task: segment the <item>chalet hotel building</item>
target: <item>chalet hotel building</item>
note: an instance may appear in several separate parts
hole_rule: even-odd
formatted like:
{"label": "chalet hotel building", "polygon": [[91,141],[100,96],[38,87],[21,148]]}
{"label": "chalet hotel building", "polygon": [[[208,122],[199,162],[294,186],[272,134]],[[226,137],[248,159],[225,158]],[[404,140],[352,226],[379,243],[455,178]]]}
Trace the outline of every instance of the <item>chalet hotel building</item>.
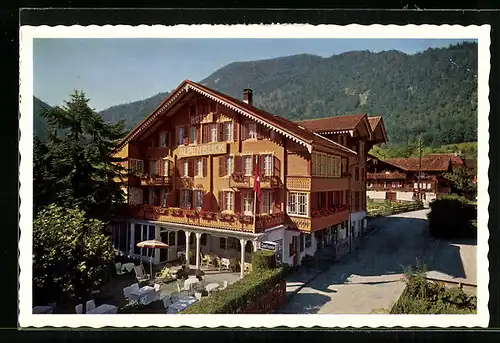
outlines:
{"label": "chalet hotel building", "polygon": [[[295,123],[252,106],[252,90],[244,90],[242,101],[187,80],[179,85],[163,102],[122,140],[117,157],[126,158],[125,166],[135,174],[127,178],[125,190],[127,202],[121,210],[119,220],[112,225],[114,248],[130,256],[159,263],[171,261],[191,254],[199,267],[201,253],[230,258],[237,263],[251,262],[251,253],[256,249],[275,249],[278,261],[292,265],[300,264],[305,254],[312,255],[326,245],[337,245],[340,254],[349,250],[353,240],[361,234],[365,226],[366,181],[365,172],[366,154],[372,145],[384,142],[386,137],[382,120],[361,115],[328,118]],[[150,252],[135,246],[138,242],[147,239],[156,239],[167,243],[170,247]],[[260,201],[254,202],[256,174],[260,184]]]}

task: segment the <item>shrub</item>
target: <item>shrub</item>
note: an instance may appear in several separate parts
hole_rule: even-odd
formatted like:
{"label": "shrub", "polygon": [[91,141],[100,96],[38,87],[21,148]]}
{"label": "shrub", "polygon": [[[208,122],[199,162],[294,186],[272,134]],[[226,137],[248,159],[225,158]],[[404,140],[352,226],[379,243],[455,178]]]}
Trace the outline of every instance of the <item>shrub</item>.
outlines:
{"label": "shrub", "polygon": [[431,210],[428,215],[430,231],[431,235],[437,238],[472,238],[476,237],[476,230],[473,222],[477,217],[477,211],[476,206],[472,204],[467,200],[462,197],[456,196],[448,196],[448,197],[437,200],[430,204]]}
{"label": "shrub", "polygon": [[274,269],[261,270],[260,272],[254,272],[224,289],[217,292],[209,297],[203,298],[199,301],[182,312],[185,314],[233,314],[246,307],[261,296],[277,285],[283,279],[285,268],[276,268]]}
{"label": "shrub", "polygon": [[469,296],[458,287],[453,287],[447,288],[441,284],[427,281],[425,277],[425,266],[418,265],[416,269],[405,273],[407,278],[406,282],[407,286],[391,310],[391,314],[470,314],[476,312],[477,304],[476,296]]}
{"label": "shrub", "polygon": [[271,251],[265,250],[258,250],[253,253],[252,258],[252,270],[254,271],[258,271],[276,268],[276,260],[275,253]]}

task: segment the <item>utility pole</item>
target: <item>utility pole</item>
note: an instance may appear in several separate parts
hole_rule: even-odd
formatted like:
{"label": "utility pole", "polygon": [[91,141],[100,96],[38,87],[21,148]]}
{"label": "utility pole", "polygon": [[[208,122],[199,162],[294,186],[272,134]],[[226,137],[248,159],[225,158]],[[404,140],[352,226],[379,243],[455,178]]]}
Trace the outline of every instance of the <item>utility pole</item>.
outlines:
{"label": "utility pole", "polygon": [[421,201],[420,187],[421,183],[421,171],[422,153],[422,135],[420,135],[419,138],[418,142],[419,154],[419,162],[418,175],[418,179],[417,192],[419,201]]}

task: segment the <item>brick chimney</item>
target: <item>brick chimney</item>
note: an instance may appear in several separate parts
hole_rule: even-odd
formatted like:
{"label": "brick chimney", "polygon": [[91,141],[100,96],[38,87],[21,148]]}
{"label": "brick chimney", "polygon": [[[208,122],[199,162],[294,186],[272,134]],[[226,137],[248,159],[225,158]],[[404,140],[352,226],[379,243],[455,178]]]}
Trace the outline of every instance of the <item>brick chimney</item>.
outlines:
{"label": "brick chimney", "polygon": [[253,93],[252,89],[248,89],[248,88],[243,90],[243,102],[248,103],[246,104],[252,105],[253,99]]}

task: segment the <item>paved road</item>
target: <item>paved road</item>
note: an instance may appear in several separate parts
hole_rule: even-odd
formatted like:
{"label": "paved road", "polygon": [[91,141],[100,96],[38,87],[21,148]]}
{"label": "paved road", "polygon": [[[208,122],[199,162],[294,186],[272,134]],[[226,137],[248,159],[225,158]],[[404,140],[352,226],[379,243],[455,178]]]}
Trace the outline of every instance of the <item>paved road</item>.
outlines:
{"label": "paved road", "polygon": [[[475,280],[475,245],[462,244],[468,249],[460,249],[461,245],[435,240],[429,236],[426,218],[427,210],[420,210],[378,219],[379,230],[369,238],[359,250],[346,256],[325,272],[312,281],[294,296],[290,300],[278,313],[367,314],[390,308],[406,286],[401,279],[404,267],[417,264],[417,260],[426,264],[429,270],[451,278],[461,278],[465,280]],[[462,258],[467,259],[466,263],[462,263]]]}

